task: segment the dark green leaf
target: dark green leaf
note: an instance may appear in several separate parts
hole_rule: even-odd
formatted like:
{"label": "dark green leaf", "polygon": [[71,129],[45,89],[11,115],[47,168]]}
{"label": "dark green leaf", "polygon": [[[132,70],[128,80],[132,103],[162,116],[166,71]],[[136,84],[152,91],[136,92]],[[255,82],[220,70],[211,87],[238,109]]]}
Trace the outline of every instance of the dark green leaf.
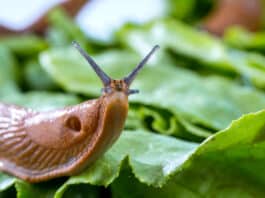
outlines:
{"label": "dark green leaf", "polygon": [[35,184],[31,184],[18,180],[15,185],[17,192],[17,198],[36,198],[34,197],[43,198],[50,198],[54,197],[54,194],[57,188],[59,187],[60,183],[57,183],[57,181],[52,181],[45,183]]}
{"label": "dark green leaf", "polygon": [[32,61],[27,62],[25,66],[24,77],[27,83],[27,88],[35,90],[51,90],[55,88],[56,87],[54,82],[50,77],[42,68],[38,62],[39,61],[30,60]]}
{"label": "dark green leaf", "polygon": [[77,184],[79,185],[74,185],[67,189],[68,190],[64,193],[63,198],[101,198],[100,190],[102,190],[102,188],[94,186],[92,186],[85,184]]}

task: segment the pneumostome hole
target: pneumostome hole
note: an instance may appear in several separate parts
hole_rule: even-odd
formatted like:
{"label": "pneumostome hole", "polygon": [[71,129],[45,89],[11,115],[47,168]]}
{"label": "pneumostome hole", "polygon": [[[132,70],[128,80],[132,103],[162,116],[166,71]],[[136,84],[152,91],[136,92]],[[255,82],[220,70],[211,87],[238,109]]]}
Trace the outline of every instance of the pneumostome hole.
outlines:
{"label": "pneumostome hole", "polygon": [[79,131],[81,130],[81,123],[78,117],[74,116],[72,116],[68,118],[65,123],[65,126],[68,128],[78,132]]}

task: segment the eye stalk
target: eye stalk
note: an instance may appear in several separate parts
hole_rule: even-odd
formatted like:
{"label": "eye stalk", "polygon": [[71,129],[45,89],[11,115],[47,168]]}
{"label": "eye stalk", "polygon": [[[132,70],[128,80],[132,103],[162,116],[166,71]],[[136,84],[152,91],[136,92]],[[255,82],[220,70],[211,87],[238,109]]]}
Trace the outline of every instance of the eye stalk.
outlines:
{"label": "eye stalk", "polygon": [[121,80],[114,80],[109,77],[96,63],[81,47],[76,41],[71,42],[74,46],[81,54],[87,61],[99,77],[103,83],[104,87],[101,91],[105,94],[110,93],[113,91],[121,91],[125,92],[129,95],[137,93],[139,93],[139,90],[129,89],[130,86],[135,78],[139,72],[147,62],[154,53],[155,51],[159,49],[159,45],[155,45],[152,49],[143,59],[128,76],[125,77]]}
{"label": "eye stalk", "polygon": [[129,87],[139,72],[147,62],[154,53],[154,52],[160,48],[159,45],[155,45],[152,49],[144,58],[136,67],[128,76],[124,78],[125,83],[129,86],[127,87]]}
{"label": "eye stalk", "polygon": [[111,79],[97,64],[81,47],[76,41],[73,41],[72,43],[74,46],[87,61],[91,66],[99,77],[104,85],[104,86],[108,86],[110,84],[111,80]]}

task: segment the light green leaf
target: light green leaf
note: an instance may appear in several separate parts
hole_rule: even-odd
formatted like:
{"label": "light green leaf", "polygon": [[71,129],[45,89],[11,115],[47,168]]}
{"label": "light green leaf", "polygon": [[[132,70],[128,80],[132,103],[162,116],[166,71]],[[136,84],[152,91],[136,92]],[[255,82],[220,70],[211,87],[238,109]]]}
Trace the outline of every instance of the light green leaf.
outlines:
{"label": "light green leaf", "polygon": [[169,14],[174,16],[175,17],[180,19],[187,18],[187,17],[191,16],[192,12],[194,9],[196,2],[195,0],[177,0],[179,1],[171,0],[167,0],[164,2],[166,2],[165,4]]}
{"label": "light green leaf", "polygon": [[1,173],[0,174],[0,191],[3,191],[7,189],[13,185],[14,184],[16,180],[15,178],[5,174]]}
{"label": "light green leaf", "polygon": [[[50,32],[49,37],[50,42],[51,46],[55,46],[55,47],[66,44],[69,45],[73,40],[77,40],[82,46],[89,48],[86,35],[82,32],[80,28],[67,13],[63,9],[57,8],[51,11],[48,16],[48,21],[50,22],[52,29],[53,32]],[[62,38],[58,38],[58,34],[61,34]]]}
{"label": "light green leaf", "polygon": [[45,40],[40,37],[34,36],[36,35],[24,34],[26,35],[12,36],[11,36],[0,38],[0,44],[6,46],[4,47],[8,47],[11,51],[20,56],[28,56],[36,54],[43,50],[47,48],[48,46]]}
{"label": "light green leaf", "polygon": [[10,93],[11,94],[17,91],[17,85],[16,85],[18,70],[15,57],[13,55],[9,49],[8,48],[1,45],[0,46],[0,97],[3,95]]}
{"label": "light green leaf", "polygon": [[230,45],[234,47],[244,49],[261,50],[261,51],[265,50],[265,32],[255,32],[257,33],[250,32],[245,29],[244,29],[241,27],[232,27],[227,30],[226,31],[224,37],[224,41]]}
{"label": "light green leaf", "polygon": [[55,181],[52,181],[44,183],[36,184],[31,184],[18,180],[17,181],[15,185],[15,186],[17,193],[17,198],[36,198],[34,197],[43,198],[50,198],[54,197],[54,193],[59,186],[61,184]]}
{"label": "light green leaf", "polygon": [[[173,63],[168,58],[160,57],[158,52],[158,57],[154,57],[147,66],[143,69],[135,80],[132,86],[140,90],[140,94],[131,95],[130,100],[139,104],[149,105],[169,111],[176,117],[180,117],[193,124],[209,128],[213,131],[223,129],[233,120],[245,113],[253,112],[265,108],[265,95],[257,90],[240,86],[233,82],[221,77],[213,76],[204,77],[190,71],[173,66]],[[68,48],[66,49],[59,49],[47,51],[41,55],[40,60],[42,66],[52,77],[58,83],[66,90],[89,95],[99,95],[102,86],[98,78],[87,63],[75,49]],[[139,62],[140,58],[135,54],[124,51],[110,51],[93,57],[111,77],[117,78],[121,78],[129,73],[135,65]]]}
{"label": "light green leaf", "polygon": [[[169,20],[163,20],[161,21],[157,21],[144,27],[137,28],[135,27],[125,27],[118,35],[124,45],[133,49],[137,52],[142,55],[155,44],[160,44],[162,48],[170,49],[177,54],[193,59],[211,68],[236,73],[241,76],[248,78],[256,86],[264,88],[265,86],[265,63],[258,60],[265,59],[265,57],[259,54],[254,54],[230,48],[221,42],[222,41],[204,32],[201,32],[189,26],[177,21]],[[259,58],[257,60],[252,58],[254,56]]]}
{"label": "light green leaf", "polygon": [[3,96],[1,99],[2,102],[4,102],[12,104],[12,103],[18,105],[34,109],[34,110],[45,111],[54,109],[58,108],[62,108],[69,105],[72,105],[80,103],[80,101],[76,96],[68,94],[53,93],[36,91],[31,91],[33,92],[23,93],[14,93],[11,95]]}
{"label": "light green leaf", "polygon": [[[124,132],[116,144],[100,159],[80,175],[71,177],[56,193],[56,198],[61,197],[64,191],[71,185],[75,185],[79,183],[87,183],[95,185],[108,185],[112,183],[114,179],[118,178],[112,185],[117,194],[122,194],[127,191],[131,196],[127,197],[138,197],[135,195],[148,195],[150,197],[155,193],[165,195],[171,193],[171,197],[184,194],[188,194],[194,197],[211,197],[216,195],[230,197],[239,197],[242,193],[249,197],[253,194],[257,196],[264,196],[265,175],[263,172],[264,168],[265,156],[264,132],[265,126],[265,111],[258,112],[246,115],[235,121],[226,129],[212,136],[200,145],[179,140],[172,138],[141,131],[129,132]],[[121,178],[118,177],[121,166],[127,158],[129,163],[121,169],[126,172],[128,166],[134,175],[141,183],[153,186],[149,188],[133,180],[133,176],[127,172],[130,176],[124,178],[123,172]],[[130,187],[135,185],[126,186],[126,183],[135,182],[136,189],[132,193]],[[160,190],[153,187],[164,186]],[[122,191],[117,193],[118,189],[122,186]]]}
{"label": "light green leaf", "polygon": [[187,142],[164,136],[151,134],[151,133],[139,131],[125,131],[117,142],[101,159],[97,161],[89,168],[78,176],[73,176],[56,192],[56,198],[60,197],[70,184],[71,185],[81,183],[87,183],[95,185],[102,185],[106,186],[110,184],[118,177],[120,169],[125,159],[127,159],[137,178],[142,182],[152,185],[161,186],[165,183],[169,176],[171,174],[184,162],[189,155],[197,146],[197,144]]}

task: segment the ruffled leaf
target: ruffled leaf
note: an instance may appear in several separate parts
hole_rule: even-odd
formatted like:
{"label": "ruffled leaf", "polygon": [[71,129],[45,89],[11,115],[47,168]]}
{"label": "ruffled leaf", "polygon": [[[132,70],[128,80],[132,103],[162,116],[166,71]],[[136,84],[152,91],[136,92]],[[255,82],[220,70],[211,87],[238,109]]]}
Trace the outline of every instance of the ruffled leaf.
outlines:
{"label": "ruffled leaf", "polygon": [[[235,121],[226,129],[212,136],[200,145],[172,138],[141,131],[133,132],[124,132],[116,144],[100,159],[80,175],[71,177],[56,193],[56,197],[60,197],[69,186],[80,183],[87,183],[95,185],[110,185],[117,177],[118,181],[114,182],[113,187],[123,185],[122,189],[130,194],[131,188],[126,188],[124,182],[134,182],[133,177],[142,183],[153,186],[145,191],[142,189],[140,192],[134,191],[143,195],[150,190],[152,192],[168,193],[168,190],[182,193],[185,191],[190,194],[205,196],[211,194],[226,194],[239,195],[239,193],[265,195],[265,191],[262,187],[265,183],[265,174],[263,174],[265,155],[264,137],[265,117],[265,110],[257,113],[249,114]],[[121,178],[118,178],[121,166],[123,171],[130,175],[129,179],[124,178],[123,173]],[[134,176],[131,175],[126,167],[129,167]],[[153,187],[163,186],[162,190]],[[128,166],[124,163],[127,158]],[[141,188],[141,184],[136,184]],[[172,186],[176,187],[173,190]]]}

